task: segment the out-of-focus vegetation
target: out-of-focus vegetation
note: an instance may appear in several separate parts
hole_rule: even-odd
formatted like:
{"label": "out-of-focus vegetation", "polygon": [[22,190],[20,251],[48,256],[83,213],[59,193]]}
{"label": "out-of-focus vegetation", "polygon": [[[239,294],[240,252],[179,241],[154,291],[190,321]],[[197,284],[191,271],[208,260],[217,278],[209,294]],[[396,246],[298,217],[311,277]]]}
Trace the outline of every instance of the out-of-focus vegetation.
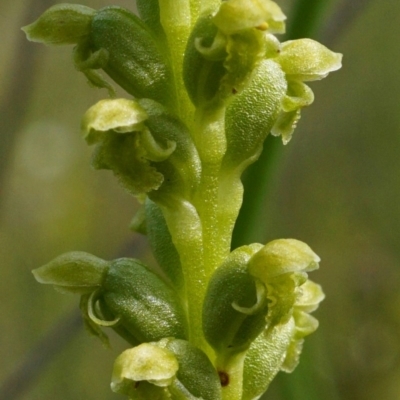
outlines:
{"label": "out-of-focus vegetation", "polygon": [[[398,47],[400,4],[397,0],[371,0],[369,5],[333,45],[333,50],[344,53],[344,66],[341,71],[315,86],[316,104],[305,111],[293,139],[283,152],[265,203],[265,226],[259,226],[259,241],[291,236],[308,243],[322,258],[321,268],[312,278],[323,285],[327,297],[317,314],[321,327],[306,343],[300,366],[292,375],[279,374],[264,398],[271,400],[367,400],[400,398],[400,156],[400,54]],[[19,27],[35,19],[48,5],[44,1],[2,0],[0,4],[0,31],[2,47],[0,62],[0,103],[6,106],[1,109],[0,156],[6,169],[0,172],[0,360],[0,383],[16,370],[32,348],[51,328],[77,307],[76,298],[60,294],[35,282],[30,271],[61,253],[72,250],[84,250],[107,259],[123,254],[142,256],[147,253],[144,240],[129,231],[128,225],[137,207],[107,172],[93,172],[89,166],[90,152],[79,136],[80,116],[98,99],[106,97],[106,92],[90,88],[70,62],[71,52],[65,48],[47,48],[33,43],[21,50],[23,34]],[[71,329],[71,339],[41,371],[35,380],[19,398],[26,400],[107,400],[121,398],[108,390],[113,360],[125,345],[117,337],[112,338],[113,349],[107,350],[82,330]],[[96,8],[110,4],[105,0],[87,0],[80,3]],[[320,30],[328,23],[330,13],[340,1],[331,1]],[[113,3],[133,9],[133,1],[122,0]],[[280,2],[289,16],[293,1]],[[12,110],[19,110],[20,116],[16,125]],[[15,138],[14,145],[6,145],[10,134]],[[34,57],[27,57],[26,51],[34,52]],[[21,380],[19,387],[29,383]]]}

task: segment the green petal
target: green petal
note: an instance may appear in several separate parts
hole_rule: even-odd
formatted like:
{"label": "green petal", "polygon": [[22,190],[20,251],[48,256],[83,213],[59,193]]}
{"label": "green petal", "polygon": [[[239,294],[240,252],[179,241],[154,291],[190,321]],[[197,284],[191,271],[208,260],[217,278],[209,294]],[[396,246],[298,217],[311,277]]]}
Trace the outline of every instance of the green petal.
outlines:
{"label": "green petal", "polygon": [[286,355],[286,356],[282,364],[280,369],[284,372],[288,373],[292,373],[299,363],[302,350],[303,349],[304,339],[300,339],[296,340],[292,340],[287,348]]}
{"label": "green petal", "polygon": [[308,39],[300,39],[283,43],[280,56],[276,59],[280,64],[282,68],[287,75],[288,79],[295,80],[308,81],[319,80],[325,77],[331,72],[335,71],[341,68],[342,54],[332,52],[327,48],[314,40]]}
{"label": "green petal", "polygon": [[300,357],[302,350],[304,341],[304,337],[309,335],[315,331],[318,327],[318,322],[315,318],[308,314],[304,312],[299,311],[295,311],[293,315],[295,323],[295,331],[293,337],[289,346],[288,345],[286,356],[282,365],[281,370],[285,372],[290,373],[296,368],[299,363]]}
{"label": "green petal", "polygon": [[291,273],[280,275],[270,279],[268,283],[266,283],[267,291],[267,297],[270,303],[268,313],[266,317],[267,326],[272,327],[282,323],[286,323],[292,315],[295,303],[299,295],[299,287],[308,279],[304,273]]}
{"label": "green petal", "polygon": [[285,112],[289,112],[294,111],[300,108],[308,106],[313,103],[314,99],[314,95],[311,89],[306,85],[300,81],[289,81],[288,86],[287,93],[282,102],[282,110]]}
{"label": "green petal", "polygon": [[79,293],[81,294],[90,293],[100,287],[104,276],[108,268],[109,263],[88,253],[82,252],[71,252],[62,255],[56,258],[47,264],[39,268],[32,271],[37,281],[41,283],[54,285],[58,289],[64,292]]}
{"label": "green petal", "polygon": [[319,325],[319,323],[317,319],[306,312],[295,310],[293,314],[296,326],[296,331],[295,338],[299,339],[309,335],[316,331]]}
{"label": "green petal", "polygon": [[286,18],[285,16],[277,4],[269,0],[230,0],[222,3],[219,10],[214,17],[214,23],[220,30],[226,34],[232,34],[242,30],[259,27],[259,28],[264,30],[268,29],[272,33],[284,33],[284,22]]}
{"label": "green petal", "polygon": [[296,301],[295,305],[296,309],[309,313],[314,311],[318,308],[319,304],[325,297],[325,295],[322,290],[322,287],[310,280],[307,280],[300,288],[301,295],[299,297]]}
{"label": "green petal", "polygon": [[271,130],[271,134],[274,136],[282,136],[282,141],[284,145],[288,144],[292,137],[294,131],[297,125],[297,124],[301,117],[300,109],[296,109],[296,110],[288,112],[281,112],[274,125]]}
{"label": "green petal", "polygon": [[55,45],[74,44],[78,43],[88,36],[90,32],[91,23],[92,19],[96,12],[92,9],[81,5],[71,4],[59,4],[49,8],[33,23],[21,29],[26,33],[28,40],[35,42],[43,43],[49,45]]}
{"label": "green petal", "polygon": [[91,300],[92,294],[86,294],[81,296],[80,303],[80,308],[85,328],[88,333],[95,337],[99,338],[105,347],[109,348],[110,346],[108,335],[103,332],[100,325],[96,324],[90,317],[88,312],[89,308],[89,304]]}

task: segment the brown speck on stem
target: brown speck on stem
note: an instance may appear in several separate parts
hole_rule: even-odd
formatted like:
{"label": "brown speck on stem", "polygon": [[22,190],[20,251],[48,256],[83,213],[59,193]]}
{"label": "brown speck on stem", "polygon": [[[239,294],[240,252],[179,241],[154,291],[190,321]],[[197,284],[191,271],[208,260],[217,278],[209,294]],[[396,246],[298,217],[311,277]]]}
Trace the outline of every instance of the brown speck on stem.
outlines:
{"label": "brown speck on stem", "polygon": [[221,386],[224,387],[228,386],[229,382],[229,376],[226,372],[220,371],[218,371],[218,373],[220,380]]}

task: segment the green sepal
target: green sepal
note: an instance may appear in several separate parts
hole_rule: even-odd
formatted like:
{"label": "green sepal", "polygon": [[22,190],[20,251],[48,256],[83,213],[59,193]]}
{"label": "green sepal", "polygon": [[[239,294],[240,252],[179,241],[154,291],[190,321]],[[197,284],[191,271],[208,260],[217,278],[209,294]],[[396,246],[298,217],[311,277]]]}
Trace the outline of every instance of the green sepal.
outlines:
{"label": "green sepal", "polygon": [[218,29],[212,21],[212,13],[210,12],[200,16],[188,40],[183,63],[183,78],[189,96],[194,105],[198,106],[211,101],[215,96],[220,86],[221,79],[226,73],[223,63],[226,56],[226,40],[223,36],[223,42],[215,49],[211,48],[215,41],[215,39],[218,34]]}
{"label": "green sepal", "polygon": [[163,214],[160,208],[153,202],[147,198],[145,205],[147,233],[152,252],[161,269],[178,291],[182,291],[184,288],[184,279],[179,255],[174,244]]}
{"label": "green sepal", "polygon": [[104,48],[109,54],[109,60],[103,69],[115,82],[132,95],[138,98],[150,98],[168,106],[175,105],[174,94],[172,86],[172,73],[166,57],[153,34],[142,20],[130,11],[117,6],[111,6],[98,10],[92,21],[90,35],[90,42],[93,53]]}
{"label": "green sepal", "polygon": [[99,258],[84,252],[70,252],[59,256],[47,264],[32,271],[36,280],[41,283],[53,285],[58,290],[64,293],[69,293],[86,294],[91,293],[100,287],[108,270],[109,263]]}
{"label": "green sepal", "polygon": [[278,5],[274,2],[270,0],[229,0],[222,3],[218,11],[214,17],[214,22],[222,32],[229,35],[244,30],[254,28],[258,28],[263,30],[267,30],[272,33],[284,33],[285,29],[285,22],[286,17]]}
{"label": "green sepal", "polygon": [[61,45],[76,44],[83,41],[89,36],[91,27],[91,21],[95,14],[95,10],[85,6],[74,4],[57,4],[48,9],[33,23],[22,28],[22,30],[26,33],[28,40],[35,42],[43,43],[47,45]]}
{"label": "green sepal", "polygon": [[111,98],[115,98],[116,94],[114,86],[105,79],[97,70],[102,68],[108,63],[109,57],[109,52],[104,49],[92,52],[89,41],[84,41],[73,48],[73,61],[76,69],[84,74],[88,81],[89,85],[96,88],[103,88],[107,89]]}
{"label": "green sepal", "polygon": [[285,324],[278,325],[261,333],[253,342],[246,354],[244,363],[243,388],[242,400],[251,400],[258,399],[267,389],[270,383],[281,369],[283,362],[285,358],[293,336],[295,332],[295,326],[293,318]]}
{"label": "green sepal", "polygon": [[268,304],[263,293],[258,292],[255,278],[248,273],[247,265],[250,258],[263,246],[258,244],[240,247],[232,252],[225,261],[215,272],[210,280],[204,302],[203,311],[203,330],[205,338],[217,353],[219,357],[225,358],[231,355],[247,350],[253,340],[265,329],[268,310]]}
{"label": "green sepal", "polygon": [[104,300],[104,305],[113,316],[113,319],[118,319],[118,324],[122,325],[138,342],[154,341],[166,337],[186,338],[186,322],[182,304],[174,291],[168,285],[136,259],[121,258],[112,262],[103,283],[99,299]]}
{"label": "green sepal", "polygon": [[249,272],[263,282],[268,282],[269,279],[289,273],[302,272],[309,272],[318,269],[320,259],[307,244],[295,239],[278,239],[270,242],[265,245],[253,256],[249,262]]}
{"label": "green sepal", "polygon": [[308,106],[314,102],[314,95],[311,89],[301,81],[290,81],[289,79],[287,92],[282,101],[282,110],[274,125],[271,130],[271,134],[275,136],[281,136],[282,140],[285,145],[291,140],[294,131],[301,116],[300,112],[301,108]]}
{"label": "green sepal", "polygon": [[289,41],[282,43],[281,52],[277,60],[287,75],[288,79],[292,80],[309,81],[324,79],[328,74],[341,68],[342,54],[333,52],[321,44],[311,39],[299,39],[297,40]]}
{"label": "green sepal", "polygon": [[246,89],[241,93],[236,95],[227,108],[226,112],[225,121],[227,144],[227,150],[223,162],[223,168],[229,171],[233,169],[241,173],[245,168],[259,157],[265,139],[276,121],[280,111],[282,101],[287,91],[287,83],[285,76],[280,67],[277,63],[271,60],[263,60],[255,71],[251,81]]}

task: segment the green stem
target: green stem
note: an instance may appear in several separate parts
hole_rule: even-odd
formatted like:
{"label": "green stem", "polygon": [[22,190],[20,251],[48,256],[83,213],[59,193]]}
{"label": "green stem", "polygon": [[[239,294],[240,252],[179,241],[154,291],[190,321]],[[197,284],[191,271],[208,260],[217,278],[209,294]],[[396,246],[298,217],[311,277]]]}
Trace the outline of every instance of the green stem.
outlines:
{"label": "green stem", "polygon": [[220,218],[221,209],[220,198],[220,181],[219,177],[222,159],[226,150],[226,141],[224,125],[224,121],[225,107],[217,105],[215,107],[204,109],[201,108],[197,110],[196,115],[195,131],[194,135],[196,144],[202,164],[202,179],[196,197],[195,203],[202,221],[204,253],[204,268],[206,272],[207,282],[214,271],[221,263],[229,253],[230,247],[230,231]]}
{"label": "green stem", "polygon": [[[244,363],[246,352],[240,353],[235,356],[231,356],[226,359],[220,358],[216,360],[216,364],[219,374],[222,374],[227,377],[226,384],[222,386],[222,400],[238,400],[242,398],[243,388],[243,371]],[[223,378],[220,380],[223,382]]]}
{"label": "green stem", "polygon": [[205,341],[202,329],[202,306],[206,288],[206,277],[204,269],[204,262],[202,228],[200,219],[196,209],[190,202],[177,200],[176,202],[168,207],[162,207],[163,212],[175,246],[179,254],[185,283],[185,295],[189,329],[189,339],[193,344],[208,352],[208,346]]}

